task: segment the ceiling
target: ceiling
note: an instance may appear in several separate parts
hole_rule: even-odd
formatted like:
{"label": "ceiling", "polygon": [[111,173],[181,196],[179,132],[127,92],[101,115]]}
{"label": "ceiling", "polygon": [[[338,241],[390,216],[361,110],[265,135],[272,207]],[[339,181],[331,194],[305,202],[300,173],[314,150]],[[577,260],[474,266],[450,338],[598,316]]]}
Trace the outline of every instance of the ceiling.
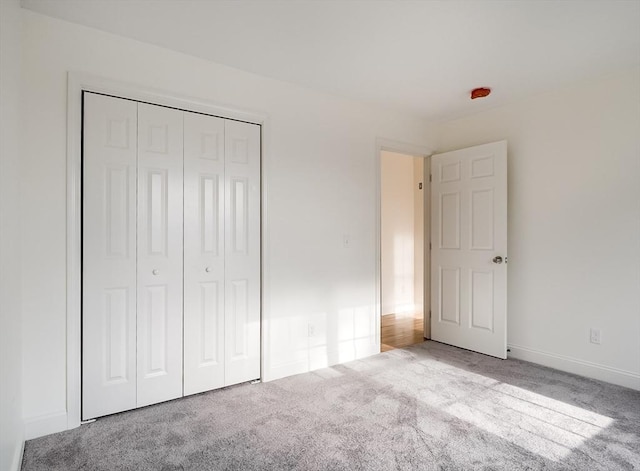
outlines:
{"label": "ceiling", "polygon": [[[108,0],[22,0],[23,7],[48,15],[164,47],[257,74],[282,80],[332,94],[402,110],[433,120],[445,120],[470,114],[501,104],[575,82],[599,77],[620,69],[640,65],[640,0],[601,0],[547,1],[543,0],[469,1],[442,0],[424,1],[308,1]],[[489,98],[471,101],[468,96],[471,88],[488,85],[494,91]]]}

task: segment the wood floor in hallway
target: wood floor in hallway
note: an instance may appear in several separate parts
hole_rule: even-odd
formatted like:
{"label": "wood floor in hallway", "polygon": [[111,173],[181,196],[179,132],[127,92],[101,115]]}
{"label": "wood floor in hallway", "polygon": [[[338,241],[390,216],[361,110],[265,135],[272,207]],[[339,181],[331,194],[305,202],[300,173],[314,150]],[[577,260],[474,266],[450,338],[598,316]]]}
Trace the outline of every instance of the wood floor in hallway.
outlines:
{"label": "wood floor in hallway", "polygon": [[404,315],[389,314],[381,317],[381,352],[389,351],[396,348],[400,348],[419,343],[424,341],[423,332],[423,318]]}

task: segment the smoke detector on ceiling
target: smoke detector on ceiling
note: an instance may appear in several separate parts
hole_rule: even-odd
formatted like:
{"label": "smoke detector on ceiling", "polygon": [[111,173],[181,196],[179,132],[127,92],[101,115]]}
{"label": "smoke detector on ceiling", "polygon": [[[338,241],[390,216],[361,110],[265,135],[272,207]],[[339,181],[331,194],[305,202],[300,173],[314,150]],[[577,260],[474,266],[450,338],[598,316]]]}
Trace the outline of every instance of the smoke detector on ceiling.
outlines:
{"label": "smoke detector on ceiling", "polygon": [[482,98],[487,97],[491,92],[491,88],[481,87],[480,88],[476,88],[471,91],[471,95],[470,97],[472,100],[478,98]]}

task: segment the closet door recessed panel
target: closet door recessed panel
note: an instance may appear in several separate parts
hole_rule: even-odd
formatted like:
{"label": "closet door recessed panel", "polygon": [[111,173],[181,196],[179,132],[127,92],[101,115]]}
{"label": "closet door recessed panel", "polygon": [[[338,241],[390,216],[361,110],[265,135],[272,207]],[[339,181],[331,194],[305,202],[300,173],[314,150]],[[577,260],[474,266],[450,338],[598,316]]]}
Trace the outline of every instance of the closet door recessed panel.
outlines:
{"label": "closet door recessed panel", "polygon": [[83,217],[82,376],[82,416],[84,420],[118,412],[136,407],[136,147],[137,102],[89,93],[85,93],[83,123]]}
{"label": "closet door recessed panel", "polygon": [[183,111],[140,103],[138,107],[138,168],[137,189],[138,195],[137,244],[138,250],[137,285],[137,407],[168,400],[182,396],[182,361],[183,335],[182,328],[183,306],[182,286],[183,274]]}
{"label": "closet door recessed panel", "polygon": [[184,313],[184,394],[188,395],[224,386],[225,363],[224,358],[225,300],[224,199],[224,119],[193,113],[185,112],[184,119]]}
{"label": "closet door recessed panel", "polygon": [[260,323],[261,319],[260,304],[261,287],[260,280],[260,185],[260,151],[261,143],[260,126],[241,122],[226,120],[225,125],[225,317],[225,384],[229,385],[260,378]]}

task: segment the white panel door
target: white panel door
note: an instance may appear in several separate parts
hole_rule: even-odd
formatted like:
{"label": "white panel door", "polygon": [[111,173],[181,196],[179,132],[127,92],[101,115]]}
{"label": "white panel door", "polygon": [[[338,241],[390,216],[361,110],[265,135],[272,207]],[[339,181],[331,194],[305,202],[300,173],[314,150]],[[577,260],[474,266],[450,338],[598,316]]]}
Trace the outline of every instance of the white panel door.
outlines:
{"label": "white panel door", "polygon": [[260,323],[261,319],[260,306],[261,289],[260,280],[260,163],[261,147],[260,126],[241,122],[225,120],[225,305],[225,384],[229,385],[260,378]]}
{"label": "white panel door", "polygon": [[506,260],[507,252],[507,142],[503,141],[431,156],[432,183],[431,190],[432,251],[431,255],[432,339],[441,342],[501,358],[506,358],[507,274]]}
{"label": "white panel door", "polygon": [[138,246],[137,291],[137,407],[144,406],[182,396],[183,373],[182,369],[183,267],[183,111],[140,103],[138,107],[138,221],[137,242]]}
{"label": "white panel door", "polygon": [[82,379],[82,416],[83,420],[136,408],[136,152],[137,102],[88,93],[84,93],[83,186],[83,214]]}
{"label": "white panel door", "polygon": [[184,117],[184,318],[184,395],[193,394],[225,386],[224,337],[224,290],[225,274],[224,241],[224,119],[200,114],[185,112]]}

